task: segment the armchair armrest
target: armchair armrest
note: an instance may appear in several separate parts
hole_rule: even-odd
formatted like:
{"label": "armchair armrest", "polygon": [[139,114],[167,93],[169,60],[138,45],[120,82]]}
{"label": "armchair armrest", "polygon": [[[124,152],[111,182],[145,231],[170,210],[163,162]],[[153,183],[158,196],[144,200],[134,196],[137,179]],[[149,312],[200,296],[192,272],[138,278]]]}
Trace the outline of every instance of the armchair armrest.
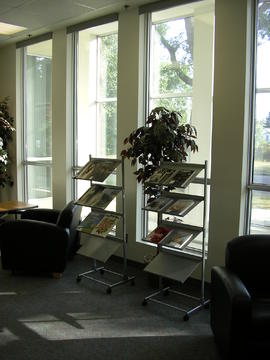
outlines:
{"label": "armchair armrest", "polygon": [[216,339],[222,349],[227,352],[234,346],[233,339],[240,343],[242,339],[247,339],[246,335],[248,330],[248,326],[251,315],[251,296],[243,283],[238,276],[227,269],[223,267],[216,266],[212,268],[211,275],[211,293],[212,297],[211,302],[211,327]]}
{"label": "armchair armrest", "polygon": [[0,244],[3,269],[19,270],[22,269],[46,271],[51,272],[63,272],[66,264],[68,254],[69,234],[68,230],[53,224],[40,221],[30,220],[10,220],[1,225],[1,235]]}
{"label": "armchair armrest", "polygon": [[44,221],[44,222],[56,224],[59,214],[60,214],[60,210],[50,209],[36,208],[38,209],[33,209],[25,210],[21,215],[21,219],[28,219],[40,221]]}

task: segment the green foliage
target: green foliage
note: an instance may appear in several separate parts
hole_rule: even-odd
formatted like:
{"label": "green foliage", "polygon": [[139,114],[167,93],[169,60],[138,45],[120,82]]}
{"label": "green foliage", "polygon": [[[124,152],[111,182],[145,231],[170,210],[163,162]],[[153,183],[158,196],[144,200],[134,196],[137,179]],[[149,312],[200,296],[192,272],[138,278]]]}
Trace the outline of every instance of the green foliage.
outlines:
{"label": "green foliage", "polygon": [[112,34],[102,37],[101,38],[101,47],[102,69],[102,73],[104,77],[104,81],[102,83],[102,87],[103,87],[101,96],[106,97],[117,97],[117,77],[118,71],[117,73],[118,57],[118,34]]}
{"label": "green foliage", "polygon": [[[124,140],[124,144],[130,146],[121,152],[122,157],[130,159],[133,166],[138,162],[141,166],[135,173],[138,182],[144,183],[154,172],[159,165],[161,161],[181,162],[186,160],[188,155],[187,150],[189,149],[193,152],[198,151],[198,147],[195,141],[197,137],[197,133],[195,128],[189,124],[180,124],[181,114],[176,111],[170,111],[163,107],[156,107],[151,112],[147,119],[146,126],[143,126],[134,131]],[[145,192],[150,195],[150,199],[157,196],[160,190],[158,186],[147,186]]]}
{"label": "green foliage", "polygon": [[7,185],[12,185],[13,183],[11,178],[8,173],[8,169],[10,162],[8,158],[8,151],[7,149],[8,143],[12,138],[12,132],[15,130],[13,126],[14,120],[10,115],[8,108],[8,102],[9,98],[7,97],[2,101],[0,101],[0,187],[4,187]]}
{"label": "green foliage", "polygon": [[269,112],[263,124],[263,127],[266,128],[270,128],[270,114]]}
{"label": "green foliage", "polygon": [[[118,34],[113,34],[102,37],[101,38],[101,61],[102,71],[101,92],[101,96],[105,98],[117,98],[117,81],[118,51]],[[111,156],[115,155],[116,151],[117,125],[116,107],[115,102],[108,102],[103,104],[103,118],[105,122],[105,137],[106,141],[105,148],[105,152],[106,156]]]}
{"label": "green foliage", "polygon": [[12,132],[15,130],[13,126],[14,122],[14,118],[10,116],[8,106],[9,97],[5,97],[4,100],[0,101],[0,138],[2,139],[3,143],[3,148],[6,149],[9,141],[12,139]]}
{"label": "green foliage", "polygon": [[262,39],[269,40],[270,38],[270,10],[269,3],[268,1],[266,2],[261,2],[258,7],[258,29],[259,35],[261,38]]}

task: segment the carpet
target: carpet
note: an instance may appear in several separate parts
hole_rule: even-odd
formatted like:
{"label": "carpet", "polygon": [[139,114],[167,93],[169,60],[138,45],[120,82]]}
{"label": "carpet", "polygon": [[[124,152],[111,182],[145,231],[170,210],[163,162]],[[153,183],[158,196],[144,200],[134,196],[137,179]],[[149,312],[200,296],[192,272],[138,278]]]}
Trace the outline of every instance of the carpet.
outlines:
{"label": "carpet", "polygon": [[[112,294],[106,294],[106,288],[87,279],[83,279],[78,284],[75,277],[80,273],[88,270],[91,266],[91,259],[76,254],[74,259],[69,262],[67,268],[60,279],[53,279],[48,276],[21,274],[13,275],[8,271],[0,270],[0,360],[80,360],[93,359],[97,360],[114,359],[120,360],[151,359],[156,360],[167,359],[220,360],[209,324],[209,310],[204,309],[192,315],[189,321],[184,322],[182,313],[158,304],[150,303],[146,306],[142,306],[142,300],[153,291],[149,285],[147,274],[137,267],[132,265],[127,266],[129,275],[136,275],[135,286],[128,284],[122,285],[113,289]],[[121,271],[122,265],[117,261],[109,259],[108,266],[115,271]]]}

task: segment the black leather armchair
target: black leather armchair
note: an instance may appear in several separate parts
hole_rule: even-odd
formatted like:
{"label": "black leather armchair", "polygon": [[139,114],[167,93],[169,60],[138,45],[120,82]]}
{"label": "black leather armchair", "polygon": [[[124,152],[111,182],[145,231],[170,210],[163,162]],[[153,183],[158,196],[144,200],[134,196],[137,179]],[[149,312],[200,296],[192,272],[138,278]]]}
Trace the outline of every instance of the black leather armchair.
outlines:
{"label": "black leather armchair", "polygon": [[81,207],[70,201],[62,211],[49,209],[34,209],[23,212],[20,220],[9,220],[0,225],[0,244],[2,264],[3,269],[9,269],[13,271],[24,270],[34,272],[46,272],[56,274],[62,273],[65,269],[67,260],[76,252],[79,246],[79,233],[75,230],[80,221]]}
{"label": "black leather armchair", "polygon": [[215,338],[217,344],[223,354],[229,358],[244,358],[243,356],[251,357],[270,350],[270,239],[270,235],[247,235],[235,238],[228,243],[226,248],[225,267],[216,266],[212,268],[211,275],[211,289],[212,293],[211,306],[211,325]]}

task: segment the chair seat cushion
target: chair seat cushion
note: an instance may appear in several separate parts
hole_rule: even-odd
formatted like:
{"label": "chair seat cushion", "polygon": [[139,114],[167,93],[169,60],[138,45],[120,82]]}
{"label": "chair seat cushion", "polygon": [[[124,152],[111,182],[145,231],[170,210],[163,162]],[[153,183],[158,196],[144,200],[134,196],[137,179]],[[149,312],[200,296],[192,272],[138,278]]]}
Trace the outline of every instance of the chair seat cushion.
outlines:
{"label": "chair seat cushion", "polygon": [[251,322],[252,335],[255,339],[262,340],[270,340],[270,298],[261,298],[253,301],[252,307]]}

